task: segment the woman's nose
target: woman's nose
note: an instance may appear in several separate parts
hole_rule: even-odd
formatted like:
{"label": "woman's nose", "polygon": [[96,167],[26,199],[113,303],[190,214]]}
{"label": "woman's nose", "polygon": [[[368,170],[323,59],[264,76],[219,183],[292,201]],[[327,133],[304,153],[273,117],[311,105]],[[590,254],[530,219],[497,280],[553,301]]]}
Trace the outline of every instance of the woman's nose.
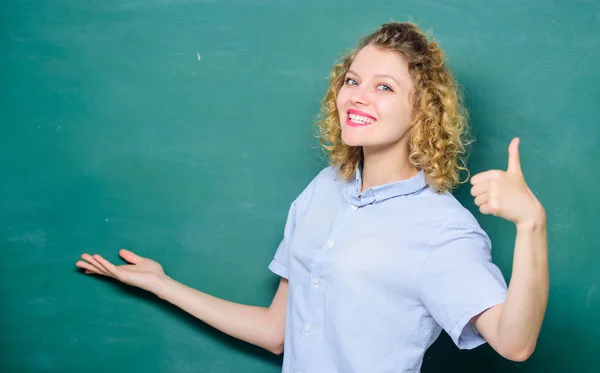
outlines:
{"label": "woman's nose", "polygon": [[368,95],[368,92],[366,92],[366,88],[361,87],[363,86],[357,86],[353,91],[351,96],[350,97],[352,104],[358,105],[362,105],[364,106],[369,104],[370,102]]}

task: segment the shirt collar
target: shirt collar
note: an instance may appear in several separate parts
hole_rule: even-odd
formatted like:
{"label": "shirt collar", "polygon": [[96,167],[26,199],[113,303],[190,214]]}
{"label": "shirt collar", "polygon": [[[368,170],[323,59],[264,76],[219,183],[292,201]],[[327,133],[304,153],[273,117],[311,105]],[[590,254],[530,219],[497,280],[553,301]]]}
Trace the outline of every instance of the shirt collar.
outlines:
{"label": "shirt collar", "polygon": [[396,197],[416,194],[428,187],[425,178],[424,171],[420,170],[417,174],[411,178],[382,185],[373,187],[368,189],[363,193],[360,192],[362,188],[362,167],[358,166],[356,171],[354,179],[350,180],[346,189],[346,194],[351,203],[356,206],[363,206]]}

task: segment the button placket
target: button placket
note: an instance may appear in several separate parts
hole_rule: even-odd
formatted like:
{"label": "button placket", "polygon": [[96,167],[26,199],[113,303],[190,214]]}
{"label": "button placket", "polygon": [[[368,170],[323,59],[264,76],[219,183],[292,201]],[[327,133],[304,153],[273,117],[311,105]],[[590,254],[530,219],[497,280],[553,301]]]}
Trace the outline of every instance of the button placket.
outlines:
{"label": "button placket", "polygon": [[314,257],[309,259],[309,274],[308,285],[310,288],[308,292],[308,297],[309,311],[300,330],[301,336],[299,342],[302,347],[303,352],[299,352],[297,357],[304,354],[308,354],[310,347],[311,334],[315,333],[313,322],[316,326],[320,333],[320,326],[322,322],[322,317],[315,313],[319,308],[315,302],[320,299],[319,294],[325,290],[323,279],[321,277],[322,270],[321,265],[321,259],[325,258],[328,254],[337,244],[337,239],[347,227],[349,223],[353,220],[353,212],[358,210],[358,205],[351,205],[351,210],[345,209],[341,214],[336,217],[331,229],[327,234],[325,242],[322,244],[321,249],[314,253]]}

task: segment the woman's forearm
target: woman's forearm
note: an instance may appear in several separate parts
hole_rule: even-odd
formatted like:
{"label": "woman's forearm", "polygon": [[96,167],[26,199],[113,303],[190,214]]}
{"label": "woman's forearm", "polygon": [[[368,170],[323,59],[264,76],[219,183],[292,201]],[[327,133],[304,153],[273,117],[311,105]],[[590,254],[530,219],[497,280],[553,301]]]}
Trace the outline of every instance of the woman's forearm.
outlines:
{"label": "woman's forearm", "polygon": [[285,319],[285,308],[277,307],[269,308],[245,305],[224,300],[199,291],[182,284],[168,277],[164,277],[156,281],[153,291],[158,297],[171,303],[211,326],[231,336],[263,348],[276,354],[283,353],[283,339]]}
{"label": "woman's forearm", "polygon": [[543,320],[548,300],[549,286],[547,233],[545,213],[542,211],[536,219],[517,225],[517,230],[514,255],[513,268],[506,300],[502,308],[498,325],[498,334],[499,340],[505,348],[514,351],[518,360],[525,360],[534,350]]}

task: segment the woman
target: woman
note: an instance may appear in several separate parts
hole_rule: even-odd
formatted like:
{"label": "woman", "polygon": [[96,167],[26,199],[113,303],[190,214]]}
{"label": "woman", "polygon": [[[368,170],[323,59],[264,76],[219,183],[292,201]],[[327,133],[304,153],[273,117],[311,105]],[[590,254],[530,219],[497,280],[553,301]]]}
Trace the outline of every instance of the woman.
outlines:
{"label": "woman", "polygon": [[460,182],[466,143],[465,118],[453,79],[444,63],[443,52],[412,23],[390,23],[364,38],[356,49],[333,68],[319,123],[322,145],[329,154],[331,166],[323,170],[291,205],[282,241],[269,268],[283,278],[269,308],[242,305],[222,300],[182,285],[167,276],[158,263],[123,250],[119,253],[130,265],[116,267],[98,255],[84,254],[77,264],[89,274],[100,274],[148,290],[223,332],[276,353],[285,351],[283,372],[419,372],[424,353],[444,328],[459,348],[473,348],[487,341],[501,355],[516,362],[527,359],[535,348],[548,298],[548,274],[545,211],[526,185],[520,168],[517,138],[510,143],[508,171],[488,171],[473,177],[471,190],[482,213],[493,214],[514,222],[517,229],[513,271],[508,289],[499,269],[491,263],[491,243],[470,213],[448,192]]}

